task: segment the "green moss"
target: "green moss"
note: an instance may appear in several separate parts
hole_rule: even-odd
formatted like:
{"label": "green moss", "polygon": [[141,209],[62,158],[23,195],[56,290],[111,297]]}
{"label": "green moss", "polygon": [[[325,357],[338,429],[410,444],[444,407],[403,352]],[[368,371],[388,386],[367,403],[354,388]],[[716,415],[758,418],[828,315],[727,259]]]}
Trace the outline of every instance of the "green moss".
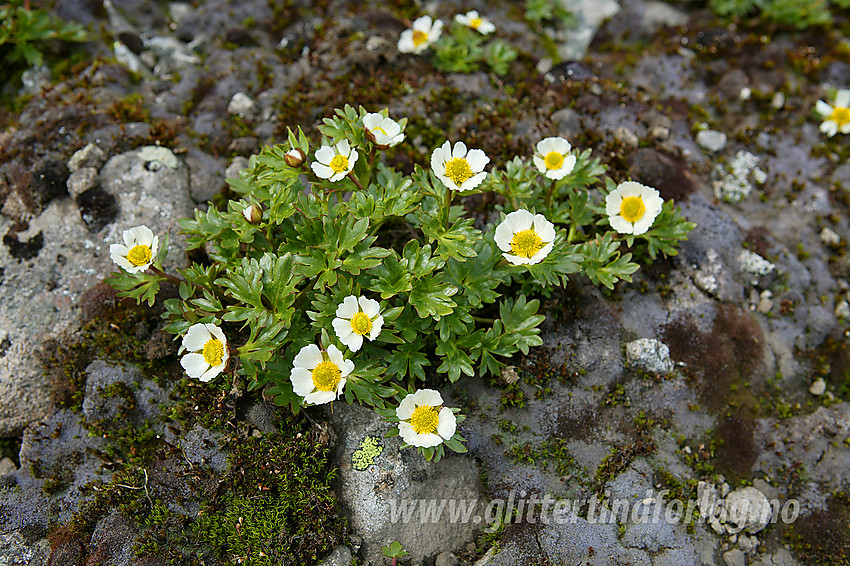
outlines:
{"label": "green moss", "polygon": [[539,464],[545,471],[551,465],[558,476],[565,476],[578,468],[577,464],[567,448],[568,439],[551,439],[536,446],[530,442],[513,445],[505,454],[516,462],[532,465]]}
{"label": "green moss", "polygon": [[525,394],[517,382],[506,386],[500,398],[500,404],[502,408],[515,407],[524,408],[526,403],[525,398]]}

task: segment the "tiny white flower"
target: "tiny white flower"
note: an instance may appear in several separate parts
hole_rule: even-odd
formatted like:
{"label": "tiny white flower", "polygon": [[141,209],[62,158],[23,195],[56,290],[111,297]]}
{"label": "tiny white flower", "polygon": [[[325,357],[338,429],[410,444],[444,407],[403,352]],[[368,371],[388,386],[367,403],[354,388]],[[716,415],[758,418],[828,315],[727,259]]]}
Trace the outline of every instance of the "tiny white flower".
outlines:
{"label": "tiny white flower", "polygon": [[517,210],[506,215],[505,219],[496,229],[494,239],[506,260],[515,265],[536,264],[542,261],[552,249],[555,236],[554,225],[541,214],[533,214],[526,210]]}
{"label": "tiny white flower", "polygon": [[363,121],[367,136],[378,148],[383,149],[394,146],[401,142],[405,136],[401,131],[400,125],[393,119],[385,117],[378,113],[369,113],[364,116]]}
{"label": "tiny white flower", "polygon": [[336,313],[336,318],[331,322],[338,339],[353,352],[357,352],[362,347],[364,335],[370,340],[376,339],[381,331],[384,320],[380,313],[380,306],[378,302],[372,299],[351,295],[344,298],[343,302],[339,304]]}
{"label": "tiny white flower", "polygon": [[664,202],[657,190],[633,181],[627,181],[618,185],[616,189],[606,196],[606,211],[610,224],[618,233],[639,235],[647,232],[662,209]]}
{"label": "tiny white flower", "polygon": [[114,243],[110,247],[110,257],[120,267],[130,273],[136,273],[148,270],[157,255],[159,240],[147,226],[139,226],[123,231],[124,245]]}
{"label": "tiny white flower", "polygon": [[324,404],[336,400],[342,392],[348,376],[354,369],[354,362],[344,359],[341,351],[335,345],[330,345],[327,350],[321,350],[313,343],[302,348],[294,359],[290,378],[295,393],[304,398],[307,403],[314,404]]}
{"label": "tiny white flower", "polygon": [[357,149],[350,147],[348,140],[344,139],[333,146],[324,145],[317,150],[315,154],[315,161],[311,162],[311,167],[315,174],[322,178],[328,179],[332,182],[338,181],[345,177],[353,168],[357,160],[358,156]]}
{"label": "tiny white flower", "polygon": [[495,31],[495,25],[487,19],[480,16],[476,10],[471,10],[465,14],[457,14],[454,18],[456,22],[475,30],[485,35],[489,34]]}
{"label": "tiny white flower", "polygon": [[449,141],[445,141],[443,145],[433,150],[431,157],[431,167],[436,176],[441,180],[446,187],[452,190],[465,191],[475,189],[484,179],[487,173],[482,170],[489,163],[489,159],[481,149],[473,149],[468,151],[464,143],[459,141],[455,143],[453,149]]}
{"label": "tiny white flower", "polygon": [[453,437],[456,431],[457,422],[454,414],[451,409],[443,406],[443,400],[439,392],[431,389],[421,389],[405,397],[396,410],[396,415],[399,419],[399,434],[406,444],[419,447],[434,447]]}
{"label": "tiny white flower", "polygon": [[542,175],[550,179],[557,180],[561,179],[571,172],[574,168],[576,163],[576,157],[570,154],[571,146],[567,140],[561,137],[549,137],[539,141],[536,145],[532,160]]}
{"label": "tiny white flower", "polygon": [[820,126],[820,131],[829,137],[833,137],[837,133],[847,134],[850,133],[850,90],[839,90],[835,95],[834,105],[830,105],[819,99],[816,104],[816,110],[824,119]]}
{"label": "tiny white flower", "polygon": [[182,357],[181,365],[190,377],[206,382],[211,380],[223,371],[229,358],[229,353],[226,338],[220,328],[213,324],[205,324],[199,323],[191,326],[183,338],[182,343],[183,348],[189,352]]}
{"label": "tiny white flower", "polygon": [[425,15],[418,18],[414,21],[410,29],[404,30],[401,34],[398,43],[398,50],[403,53],[411,53],[418,54],[422,52],[439,39],[443,25],[442,21],[438,19],[434,20],[429,16]]}

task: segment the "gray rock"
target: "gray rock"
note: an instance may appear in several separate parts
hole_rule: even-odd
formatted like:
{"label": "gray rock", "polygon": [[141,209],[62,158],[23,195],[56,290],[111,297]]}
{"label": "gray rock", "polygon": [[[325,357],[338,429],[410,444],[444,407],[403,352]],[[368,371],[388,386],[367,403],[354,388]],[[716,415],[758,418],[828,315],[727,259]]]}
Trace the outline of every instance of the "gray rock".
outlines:
{"label": "gray rock", "polygon": [[766,527],[771,517],[770,505],[765,495],[756,488],[747,486],[731,492],[725,497],[724,506],[727,511],[727,522],[733,526],[734,532],[746,531],[750,533],[758,533]]}
{"label": "gray rock", "polygon": [[552,113],[551,120],[556,128],[557,134],[569,140],[578,137],[582,131],[580,118],[577,112],[570,108],[565,108]]}
{"label": "gray rock", "polygon": [[353,558],[352,554],[349,548],[343,545],[339,545],[318,565],[321,566],[348,566],[352,564]]}
{"label": "gray rock", "polygon": [[239,178],[239,172],[243,170],[248,168],[249,164],[248,158],[241,156],[235,156],[232,161],[227,167],[225,171],[225,179],[234,178]]}
{"label": "gray rock", "polygon": [[88,191],[96,187],[98,183],[98,172],[96,168],[92,167],[81,167],[71,173],[67,181],[68,192],[72,198],[76,198]]}
{"label": "gray rock", "polygon": [[97,422],[113,422],[125,427],[128,422],[138,425],[149,419],[154,419],[159,416],[159,406],[167,401],[167,393],[153,382],[144,378],[137,368],[106,362],[102,360],[94,360],[86,369],[86,386],[85,395],[82,405],[82,413],[87,420]]}
{"label": "gray rock", "polygon": [[[474,532],[483,515],[484,495],[480,486],[478,466],[472,458],[460,455],[450,455],[435,463],[429,463],[413,449],[401,450],[399,439],[382,439],[383,450],[364,471],[354,469],[352,458],[366,436],[382,438],[389,425],[370,409],[356,405],[335,404],[331,422],[339,436],[333,462],[339,471],[340,498],[350,517],[352,529],[364,538],[360,554],[367,560],[383,564],[380,547],[396,539],[410,553],[409,561],[419,563],[427,557],[458,548],[473,540]],[[449,508],[459,504],[469,505],[468,523],[448,519]],[[419,505],[433,505],[435,509],[442,507],[442,519],[427,518],[423,521]],[[397,514],[408,505],[409,515]]]}
{"label": "gray rock", "polygon": [[543,526],[537,537],[541,549],[551,563],[560,564],[580,564],[592,566],[605,566],[621,563],[637,566],[651,566],[651,562],[645,551],[623,547],[617,537],[615,525],[591,523],[579,517],[575,522],[568,522],[561,524],[554,523]]}
{"label": "gray rock", "polygon": [[645,6],[643,15],[641,19],[642,26],[647,29],[650,33],[654,33],[664,26],[674,27],[685,25],[688,21],[688,15],[680,10],[666,3],[658,1],[648,1]]}
{"label": "gray rock", "polygon": [[757,185],[762,185],[767,179],[766,173],[758,166],[760,159],[756,156],[748,152],[741,150],[736,153],[735,158],[726,166],[718,163],[712,171],[712,184],[716,198],[733,203],[741,202],[749,196]]}
{"label": "gray rock", "polygon": [[29,543],[19,531],[12,531],[10,532],[0,533],[0,566],[32,566],[36,564],[46,564],[50,553],[50,543],[44,538]]}
{"label": "gray rock", "polygon": [[51,76],[50,69],[44,64],[39,66],[30,68],[24,71],[21,75],[22,89],[22,93],[28,95],[36,95],[49,86],[51,82]]}
{"label": "gray rock", "polygon": [[615,0],[563,0],[562,5],[576,17],[576,24],[568,30],[558,30],[556,38],[558,45],[558,55],[562,60],[573,61],[581,60],[596,32],[604,21],[620,11],[620,3]]}
{"label": "gray rock", "polygon": [[98,169],[105,163],[107,157],[104,151],[97,145],[93,143],[89,143],[84,147],[73,154],[67,164],[68,168],[72,173],[83,167],[90,167]]}
{"label": "gray rock", "polygon": [[114,512],[98,522],[92,534],[88,549],[89,555],[88,562],[108,564],[112,566],[136,566],[138,560],[134,548],[136,541],[137,530],[135,524],[129,519],[119,512]]}
{"label": "gray rock", "polygon": [[705,150],[716,153],[725,148],[727,141],[727,137],[725,133],[714,130],[702,130],[697,133],[696,138],[696,143]]}
{"label": "gray rock", "polygon": [[190,175],[190,193],[193,200],[200,204],[207,203],[223,191],[226,185],[224,181],[225,160],[215,157],[195,148],[190,148],[186,154],[185,159]]}
{"label": "gray rock", "polygon": [[240,118],[253,119],[257,113],[257,106],[255,101],[243,92],[238,92],[233,95],[228,104],[227,111],[229,114],[239,116]]}
{"label": "gray rock", "polygon": [[0,476],[15,472],[17,469],[17,467],[12,459],[8,457],[5,457],[0,460]]}
{"label": "gray rock", "polygon": [[655,339],[650,339],[644,338],[629,342],[626,346],[626,359],[628,364],[652,373],[663,374],[669,373],[674,370],[674,365],[670,355],[669,347],[663,343]]}
{"label": "gray rock", "polygon": [[459,562],[458,557],[453,554],[449,552],[444,552],[439,554],[436,558],[435,562],[435,566],[458,566]]}
{"label": "gray rock", "polygon": [[746,558],[744,554],[741,550],[737,549],[732,550],[728,551],[723,554],[723,559],[726,566],[747,566]]}
{"label": "gray rock", "polygon": [[639,143],[639,137],[632,130],[621,126],[614,131],[614,137],[617,142],[626,148],[633,149],[638,147]]}

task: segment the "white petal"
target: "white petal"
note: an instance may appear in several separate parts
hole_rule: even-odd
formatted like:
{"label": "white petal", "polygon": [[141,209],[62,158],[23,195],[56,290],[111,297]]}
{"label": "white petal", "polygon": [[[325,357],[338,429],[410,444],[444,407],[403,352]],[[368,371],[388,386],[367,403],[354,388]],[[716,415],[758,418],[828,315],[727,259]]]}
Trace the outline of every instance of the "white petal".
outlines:
{"label": "white petal", "polygon": [[110,244],[110,256],[113,262],[117,264],[122,267],[126,267],[119,261],[123,259],[123,263],[130,265],[126,258],[130,250],[126,246],[119,244]]}
{"label": "white petal", "polygon": [[335,157],[336,153],[332,147],[324,145],[319,148],[316,152],[314,156],[315,160],[325,165],[329,165],[332,159]]}
{"label": "white petal", "polygon": [[633,181],[627,181],[618,185],[616,189],[622,197],[635,196],[641,196],[644,185]]}
{"label": "white petal", "polygon": [[457,14],[454,16],[454,20],[459,23],[466,26],[470,26],[471,22],[471,21],[468,15]]}
{"label": "white petal", "polygon": [[443,440],[438,434],[431,433],[427,434],[417,434],[413,437],[411,442],[407,442],[413,446],[422,447],[433,447],[438,445],[442,443]]}
{"label": "white petal", "polygon": [[319,161],[315,161],[311,163],[311,168],[317,176],[321,178],[328,179],[334,175],[334,171],[329,167],[318,162]]}
{"label": "white petal", "polygon": [[[346,346],[353,352],[357,352],[362,347],[363,341],[363,336],[352,331],[344,337],[338,333],[337,335],[340,341]],[[350,322],[349,327],[350,329]]]}
{"label": "white petal", "polygon": [[362,296],[358,298],[358,302],[361,310],[371,319],[379,315],[380,311],[380,304],[376,300],[367,298]]}
{"label": "white petal", "polygon": [[345,361],[342,353],[336,346],[332,344],[328,346],[327,353],[329,360],[341,370],[344,362]]}
{"label": "white petal", "polygon": [[828,104],[821,100],[817,100],[815,108],[818,113],[825,117],[831,115],[834,109]]}
{"label": "white petal", "polygon": [[438,417],[438,424],[437,431],[440,436],[445,439],[450,439],[456,433],[456,418],[452,410],[444,406],[440,411]]}
{"label": "white petal", "polygon": [[188,330],[182,341],[182,346],[187,350],[193,352],[197,352],[202,350],[205,344],[209,341],[212,336],[207,328],[205,324],[193,324]]}
{"label": "white petal", "polygon": [[346,171],[348,172],[353,170],[354,166],[358,159],[359,154],[355,148],[352,148],[348,156],[349,161],[348,162],[348,167]]}
{"label": "white petal", "polygon": [[606,214],[610,217],[619,214],[623,198],[618,190],[614,190],[606,196]]}
{"label": "white petal", "polygon": [[473,190],[481,184],[486,177],[487,173],[482,171],[483,172],[478,173],[465,181],[462,184],[457,190],[464,191]]}
{"label": "white petal", "polygon": [[847,134],[850,133],[850,123],[845,123],[839,128],[839,132],[843,134]]}
{"label": "white petal", "polygon": [[420,31],[427,33],[431,31],[432,25],[432,20],[430,16],[425,15],[418,18],[413,22],[412,27],[413,30]]}
{"label": "white petal", "polygon": [[517,256],[507,253],[503,253],[503,255],[508,262],[514,265],[519,265],[530,264],[530,259],[522,256]]}
{"label": "white petal", "polygon": [[321,404],[325,404],[333,401],[337,399],[337,394],[333,391],[316,391],[305,396],[305,401],[310,404],[320,405]]}
{"label": "white petal", "polygon": [[830,121],[823,122],[820,127],[820,131],[824,133],[829,137],[833,137],[837,132],[838,127],[836,121],[828,120]]}
{"label": "white petal", "polygon": [[206,371],[210,368],[204,359],[203,355],[196,353],[187,353],[181,359],[181,365],[188,375],[192,378],[199,378]]}
{"label": "white petal", "polygon": [[633,224],[633,234],[638,235],[646,233],[653,223],[656,217],[646,213],[641,219]]}
{"label": "white petal", "polygon": [[[345,376],[342,376],[338,384],[336,391],[337,398],[341,395],[344,389],[345,383],[346,385],[347,380]],[[352,363],[353,366],[353,362],[348,362]]]}
{"label": "white petal", "polygon": [[467,149],[466,145],[461,141],[457,141],[454,145],[451,155],[452,158],[464,158],[467,153]]}
{"label": "white petal", "polygon": [[337,337],[347,345],[349,345],[344,341],[348,339],[350,335],[354,333],[350,320],[350,319],[336,318],[332,319],[332,326]]}
{"label": "white petal", "polygon": [[415,48],[415,44],[413,43],[412,36],[413,31],[409,29],[402,31],[397,45],[397,49],[402,53],[412,53]]}
{"label": "white petal", "polygon": [[534,219],[534,215],[525,209],[521,209],[507,214],[506,219],[514,234],[521,231],[527,230],[533,226]]}
{"label": "white petal", "polygon": [[428,44],[430,44],[437,41],[441,35],[443,24],[442,20],[436,19],[433,23],[431,30],[428,36]]}
{"label": "white petal", "polygon": [[420,389],[414,393],[414,398],[413,400],[416,406],[421,406],[426,405],[435,407],[443,404],[443,399],[438,391],[431,389]]}
{"label": "white petal", "polygon": [[835,100],[835,106],[842,108],[846,108],[850,107],[850,90],[839,90],[836,95]]}
{"label": "white petal", "polygon": [[542,174],[546,174],[548,170],[547,169],[544,159],[540,157],[535,153],[532,157],[532,161],[535,166]]}
{"label": "white petal", "polygon": [[346,176],[347,172],[348,171],[341,171],[341,172],[333,174],[332,176],[327,179],[331,182],[336,182],[342,179]]}
{"label": "white petal", "polygon": [[494,24],[488,20],[484,20],[478,25],[477,31],[485,35],[487,35],[494,32],[496,28]]}
{"label": "white petal", "polygon": [[533,221],[535,231],[544,242],[552,242],[555,237],[554,225],[550,222],[541,214],[536,214]]}
{"label": "white petal", "polygon": [[370,340],[375,340],[379,336],[382,329],[383,324],[384,320],[382,316],[379,315],[372,323],[372,327],[368,336]]}
{"label": "white petal", "polygon": [[317,365],[323,361],[321,350],[314,344],[310,344],[303,347],[295,357],[293,361],[294,367],[300,367],[311,371],[316,368]]}
{"label": "white petal", "polygon": [[627,221],[617,214],[613,216],[609,216],[609,222],[612,228],[619,233],[624,234],[632,234],[634,230],[632,223]]}
{"label": "white petal", "polygon": [[296,367],[290,372],[290,380],[292,383],[294,392],[301,397],[305,397],[315,389],[315,385],[312,379],[312,373],[307,369]]}
{"label": "white petal", "polygon": [[335,313],[337,317],[350,319],[359,311],[358,306],[357,297],[353,295],[350,295],[345,297],[338,307]]}
{"label": "white petal", "polygon": [[506,219],[495,228],[494,241],[501,251],[511,251],[510,241],[513,237],[513,233]]}
{"label": "white petal", "polygon": [[403,421],[398,423],[399,431],[399,435],[405,443],[409,445],[413,445],[413,440],[417,435],[413,430],[412,425],[408,422]]}
{"label": "white petal", "polygon": [[340,367],[341,371],[341,377],[344,378],[351,374],[355,370],[355,365],[353,361],[345,359]]}
{"label": "white petal", "polygon": [[198,379],[203,382],[208,382],[214,378],[222,372],[224,365],[222,364],[217,366],[212,367],[202,374]]}
{"label": "white petal", "polygon": [[376,127],[380,126],[383,120],[383,116],[378,113],[367,113],[363,118],[363,124],[367,129],[371,130]]}
{"label": "white petal", "polygon": [[482,150],[478,149],[472,149],[467,154],[466,158],[471,168],[475,172],[483,171],[484,167],[488,164],[490,160]]}
{"label": "white petal", "polygon": [[401,401],[399,405],[396,409],[396,416],[402,421],[410,419],[415,408],[415,404],[413,394],[409,394]]}
{"label": "white petal", "polygon": [[553,242],[549,242],[542,248],[530,258],[528,258],[528,264],[536,264],[541,262],[546,258],[553,248]]}
{"label": "white petal", "polygon": [[563,163],[561,170],[565,170],[565,174],[569,174],[575,167],[577,160],[576,156],[572,155],[569,155],[565,157],[564,165]]}

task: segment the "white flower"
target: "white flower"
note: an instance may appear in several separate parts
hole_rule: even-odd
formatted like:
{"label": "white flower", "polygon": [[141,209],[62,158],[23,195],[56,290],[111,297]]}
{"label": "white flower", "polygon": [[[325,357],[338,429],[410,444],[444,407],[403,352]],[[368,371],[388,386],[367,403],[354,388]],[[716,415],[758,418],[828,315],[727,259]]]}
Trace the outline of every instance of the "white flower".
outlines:
{"label": "white flower", "polygon": [[837,133],[847,134],[850,133],[850,90],[839,90],[836,94],[834,102],[834,107],[819,99],[816,104],[816,110],[824,119],[819,129],[823,133],[832,138]]}
{"label": "white flower", "polygon": [[496,229],[494,238],[497,245],[503,252],[505,259],[515,265],[536,264],[542,261],[552,249],[555,236],[554,225],[541,214],[533,214],[526,210],[517,210],[506,215],[505,219]]}
{"label": "white flower", "polygon": [[411,53],[418,54],[422,52],[439,39],[443,25],[442,21],[438,19],[433,21],[430,16],[425,15],[418,18],[414,21],[410,29],[404,30],[401,34],[398,43],[398,50],[403,53]]}
{"label": "white flower", "polygon": [[664,202],[656,189],[631,181],[622,183],[614,190],[606,196],[606,211],[610,224],[618,233],[639,235],[644,233],[649,229],[660,212]]}
{"label": "white flower", "polygon": [[476,188],[485,178],[486,174],[483,170],[490,160],[481,149],[472,149],[467,152],[467,148],[463,142],[455,142],[453,150],[449,141],[445,141],[443,145],[433,150],[431,157],[431,168],[436,175],[448,189],[460,191],[467,191]]}
{"label": "white flower", "polygon": [[472,10],[463,15],[464,14],[458,14],[454,16],[455,21],[459,23],[475,30],[485,35],[489,34],[495,31],[495,25],[491,23],[488,19],[480,17],[478,11]]}
{"label": "white flower", "polygon": [[358,154],[355,148],[351,148],[349,143],[345,138],[333,146],[324,145],[317,150],[315,154],[315,161],[311,163],[311,167],[315,174],[322,178],[328,179],[332,182],[338,181],[345,177],[353,168],[358,158]]}
{"label": "white flower", "polygon": [[376,339],[381,331],[384,320],[380,313],[380,307],[378,302],[372,299],[351,295],[346,297],[336,310],[336,318],[331,322],[338,339],[354,353],[362,347],[364,335],[370,340]]}
{"label": "white flower", "polygon": [[419,447],[433,447],[438,445],[454,436],[457,424],[455,415],[450,408],[442,407],[443,401],[439,392],[429,389],[421,389],[405,397],[396,410],[396,414],[399,419],[399,434],[406,444]]}
{"label": "white flower", "polygon": [[183,348],[190,351],[181,358],[181,365],[190,377],[199,379],[204,382],[208,382],[222,372],[227,363],[229,356],[227,341],[221,329],[213,324],[203,324],[199,323],[191,326],[183,338],[182,343]]}
{"label": "white flower", "polygon": [[541,173],[550,179],[557,180],[561,179],[571,172],[575,166],[576,162],[576,156],[570,155],[571,147],[570,143],[566,139],[559,137],[548,137],[538,142],[532,159],[535,165]]}
{"label": "white flower", "polygon": [[155,236],[151,230],[145,226],[139,226],[123,231],[124,245],[114,243],[110,247],[110,257],[120,267],[130,273],[137,273],[147,270],[155,259],[158,249],[158,236]]}
{"label": "white flower", "polygon": [[378,147],[382,149],[394,146],[401,142],[405,137],[398,122],[390,118],[385,117],[378,113],[367,113],[362,120],[367,133],[367,137]]}
{"label": "white flower", "polygon": [[290,378],[295,393],[304,398],[307,403],[316,404],[324,404],[336,400],[342,392],[348,376],[354,369],[354,362],[345,359],[340,351],[335,345],[330,345],[326,351],[320,349],[313,343],[302,348],[294,359]]}

